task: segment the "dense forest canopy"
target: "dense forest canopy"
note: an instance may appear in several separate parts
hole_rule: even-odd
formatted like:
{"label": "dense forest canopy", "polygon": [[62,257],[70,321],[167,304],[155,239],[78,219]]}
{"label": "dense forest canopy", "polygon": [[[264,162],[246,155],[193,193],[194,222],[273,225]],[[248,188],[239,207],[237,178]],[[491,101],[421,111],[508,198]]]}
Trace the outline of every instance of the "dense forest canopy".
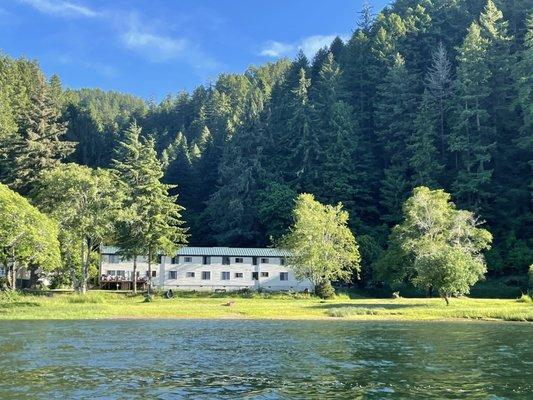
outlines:
{"label": "dense forest canopy", "polygon": [[[290,215],[297,193],[311,193],[320,201],[331,205],[341,201],[350,215],[349,226],[357,233],[364,271],[386,248],[390,229],[401,221],[401,206],[417,185],[448,191],[459,208],[475,211],[494,235],[494,245],[487,258],[490,273],[524,273],[533,258],[532,211],[533,81],[533,0],[398,0],[375,16],[369,6],[362,10],[351,37],[344,43],[339,37],[309,60],[301,52],[293,61],[285,59],[249,69],[242,74],[223,74],[212,84],[169,96],[157,104],[130,95],[96,89],[64,90],[57,75],[45,81],[37,62],[0,56],[0,102],[1,180],[25,195],[31,191],[31,179],[24,182],[11,175],[15,164],[22,172],[50,168],[35,157],[22,157],[17,150],[22,146],[37,145],[33,154],[43,154],[95,168],[109,168],[129,126],[135,120],[146,139],[153,140],[164,169],[164,178],[183,207],[192,245],[264,246],[279,238],[290,224]],[[32,121],[45,122],[32,128]]]}

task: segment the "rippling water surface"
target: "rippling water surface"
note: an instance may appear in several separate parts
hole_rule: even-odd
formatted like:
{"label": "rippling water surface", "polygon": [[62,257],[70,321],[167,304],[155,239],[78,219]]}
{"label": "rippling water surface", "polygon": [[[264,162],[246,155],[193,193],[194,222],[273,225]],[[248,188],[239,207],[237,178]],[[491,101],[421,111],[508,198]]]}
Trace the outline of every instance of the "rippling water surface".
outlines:
{"label": "rippling water surface", "polygon": [[120,321],[71,321],[0,322],[0,399],[172,399],[187,398],[210,399],[244,398],[249,399],[321,399],[336,398],[349,399],[450,398],[487,399],[533,399],[533,325],[508,323],[447,323],[347,322],[245,321],[229,320],[207,321],[177,320],[124,320]]}

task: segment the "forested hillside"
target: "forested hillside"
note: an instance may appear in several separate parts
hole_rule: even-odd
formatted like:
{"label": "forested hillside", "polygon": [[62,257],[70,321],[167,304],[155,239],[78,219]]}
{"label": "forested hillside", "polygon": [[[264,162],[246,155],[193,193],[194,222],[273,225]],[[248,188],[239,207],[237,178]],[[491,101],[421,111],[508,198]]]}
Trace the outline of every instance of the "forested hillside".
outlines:
{"label": "forested hillside", "polygon": [[[158,104],[129,95],[95,89],[70,90],[62,88],[59,77],[44,78],[36,62],[4,56],[0,58],[0,102],[1,180],[25,195],[30,191],[34,172],[48,166],[24,152],[29,148],[46,149],[51,159],[72,161],[92,167],[111,167],[116,150],[131,122],[136,121],[145,137],[154,138],[167,183],[174,184],[193,245],[264,246],[279,238],[289,225],[296,194],[305,192],[314,194],[318,201],[330,204],[342,202],[350,215],[350,226],[357,236],[365,268],[377,259],[386,247],[390,228],[400,222],[402,204],[417,185],[447,190],[459,208],[475,211],[486,223],[485,227],[493,233],[495,243],[487,258],[491,274],[524,273],[533,259],[532,177],[533,157],[533,0],[413,0],[398,0],[375,16],[367,6],[354,21],[354,31],[347,43],[338,38],[309,60],[301,53],[293,60],[284,60],[249,69],[242,74],[221,74],[213,84],[196,88],[193,92],[170,95]],[[43,122],[51,127],[50,132],[63,132],[60,139],[31,135]]]}

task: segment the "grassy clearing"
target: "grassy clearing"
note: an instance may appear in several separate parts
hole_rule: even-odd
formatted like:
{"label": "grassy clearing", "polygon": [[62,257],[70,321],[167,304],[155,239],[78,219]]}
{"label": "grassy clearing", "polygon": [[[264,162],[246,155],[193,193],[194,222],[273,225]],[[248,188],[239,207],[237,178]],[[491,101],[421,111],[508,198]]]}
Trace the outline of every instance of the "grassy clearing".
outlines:
{"label": "grassy clearing", "polygon": [[151,303],[145,303],[142,295],[134,297],[128,294],[97,291],[92,291],[85,296],[69,293],[46,293],[42,295],[0,294],[0,320],[67,319],[153,318],[200,318],[301,319],[408,320],[477,319],[488,320],[533,321],[533,303],[506,299],[452,299],[450,306],[446,306],[442,299],[351,299],[344,294],[333,300],[324,301],[310,295],[266,294],[243,294],[245,295],[178,293],[172,300],[156,295]]}

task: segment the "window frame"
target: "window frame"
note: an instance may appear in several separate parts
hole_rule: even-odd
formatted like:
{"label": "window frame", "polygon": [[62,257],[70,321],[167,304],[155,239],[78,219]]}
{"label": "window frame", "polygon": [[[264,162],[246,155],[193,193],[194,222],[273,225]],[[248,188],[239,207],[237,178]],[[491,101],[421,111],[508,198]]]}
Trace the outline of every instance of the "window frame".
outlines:
{"label": "window frame", "polygon": [[270,259],[265,257],[263,258],[261,258],[261,264],[268,264],[270,263]]}
{"label": "window frame", "polygon": [[193,271],[187,271],[186,274],[186,278],[195,278],[195,272]]}
{"label": "window frame", "polygon": [[[280,277],[280,281],[288,281],[289,279],[289,273],[287,272],[280,272],[279,279]],[[285,280],[284,278],[285,276]]]}
{"label": "window frame", "polygon": [[235,272],[234,274],[234,278],[237,279],[242,279],[244,278],[244,274],[241,272]]}
{"label": "window frame", "polygon": [[268,278],[269,276],[269,272],[267,271],[261,271],[260,273],[260,277],[263,278]]}
{"label": "window frame", "polygon": [[211,280],[211,271],[202,271],[201,278],[201,280]]}
{"label": "window frame", "polygon": [[244,262],[244,257],[235,257],[235,263],[238,264],[243,264]]}
{"label": "window frame", "polygon": [[221,276],[220,280],[226,281],[231,279],[231,272],[229,271],[221,271]]}

